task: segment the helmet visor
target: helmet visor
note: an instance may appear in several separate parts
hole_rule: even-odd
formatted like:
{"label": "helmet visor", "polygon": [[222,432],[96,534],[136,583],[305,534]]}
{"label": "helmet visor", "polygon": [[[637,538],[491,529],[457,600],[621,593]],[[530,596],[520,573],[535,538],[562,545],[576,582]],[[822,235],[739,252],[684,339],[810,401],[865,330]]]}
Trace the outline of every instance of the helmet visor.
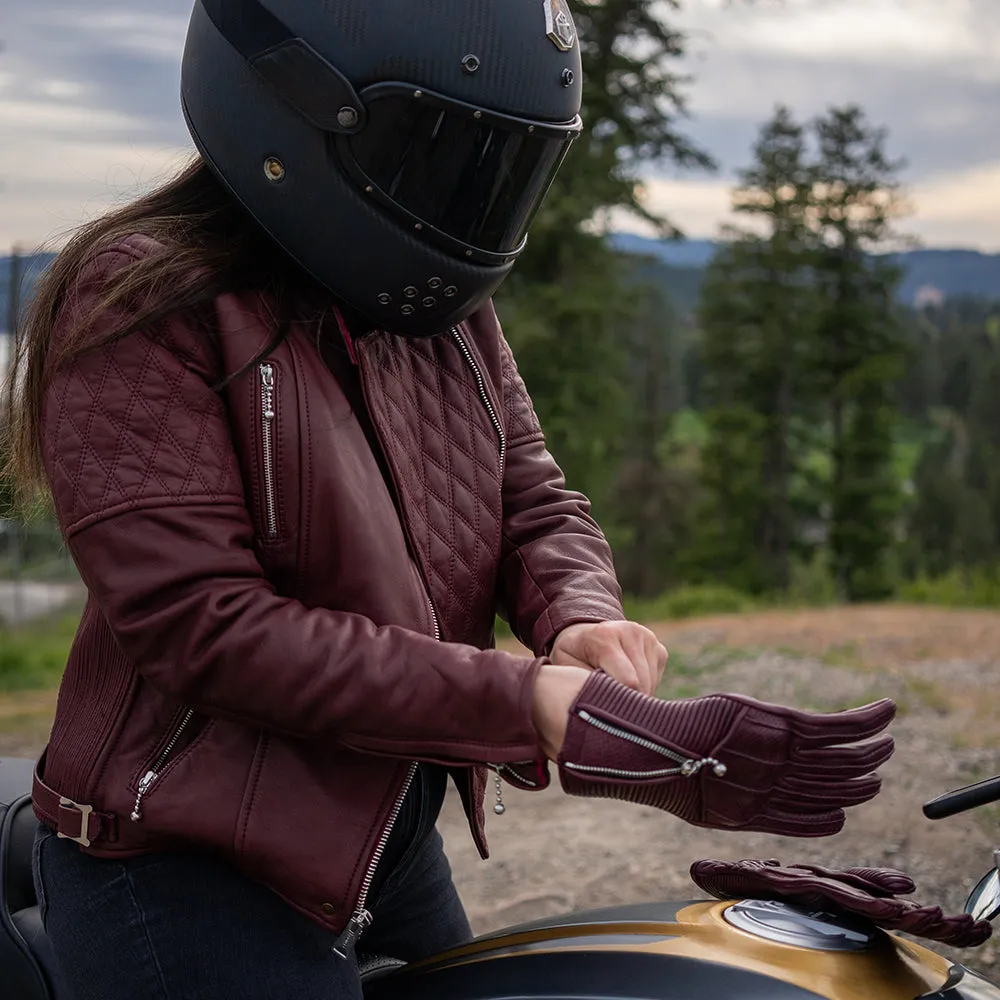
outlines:
{"label": "helmet visor", "polygon": [[409,217],[419,229],[430,228],[472,254],[509,254],[520,248],[528,228],[573,139],[579,134],[580,120],[564,125],[532,123],[461,105],[407,88],[406,94],[395,93],[366,100],[367,122],[363,130],[347,138],[347,147],[368,188]]}

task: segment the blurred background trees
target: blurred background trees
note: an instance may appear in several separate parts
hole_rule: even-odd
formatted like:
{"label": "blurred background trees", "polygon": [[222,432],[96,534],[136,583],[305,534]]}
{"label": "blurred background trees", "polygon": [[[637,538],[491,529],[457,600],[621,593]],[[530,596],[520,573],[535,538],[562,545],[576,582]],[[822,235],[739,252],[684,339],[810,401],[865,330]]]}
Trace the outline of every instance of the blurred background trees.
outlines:
{"label": "blurred background trees", "polygon": [[[685,589],[684,608],[699,610],[696,592],[714,607],[742,607],[745,595],[754,600],[867,601],[893,596],[1000,605],[1000,283],[981,285],[979,296],[935,296],[915,305],[908,272],[914,259],[896,230],[906,206],[888,131],[857,106],[832,107],[813,120],[800,120],[792,107],[778,107],[761,128],[732,195],[736,224],[724,232],[705,268],[664,264],[663,244],[614,232],[625,217],[642,220],[663,240],[678,237],[669,218],[658,217],[643,201],[642,178],[652,169],[711,171],[712,157],[685,137],[685,95],[693,83],[677,73],[686,40],[670,21],[681,0],[575,0],[585,73],[583,117],[586,125],[532,229],[528,247],[496,303],[553,450],[573,486],[587,493],[613,544],[623,585],[637,599]],[[0,577],[15,558],[52,567],[56,535],[38,524],[12,547],[10,483],[0,478]],[[22,270],[31,280],[47,260],[29,256]],[[963,263],[942,253],[935,265],[942,273]],[[12,297],[0,287],[4,315]]]}

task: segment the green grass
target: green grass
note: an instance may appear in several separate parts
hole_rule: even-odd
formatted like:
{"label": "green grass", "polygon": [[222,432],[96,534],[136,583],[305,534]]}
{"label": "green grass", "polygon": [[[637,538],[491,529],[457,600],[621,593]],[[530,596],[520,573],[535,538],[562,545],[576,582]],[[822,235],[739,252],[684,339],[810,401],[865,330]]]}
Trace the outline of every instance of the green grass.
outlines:
{"label": "green grass", "polygon": [[652,600],[627,599],[625,609],[630,618],[641,621],[663,621],[721,614],[736,614],[756,610],[757,604],[744,593],[722,585],[688,585],[680,587]]}
{"label": "green grass", "polygon": [[19,627],[0,627],[0,692],[7,692],[50,688],[58,683],[65,666],[70,646],[79,621],[79,610],[41,619]]}
{"label": "green grass", "polygon": [[920,578],[899,587],[897,599],[908,602],[957,608],[1000,608],[1000,572],[974,569],[968,571],[954,570],[943,576],[935,578]]}

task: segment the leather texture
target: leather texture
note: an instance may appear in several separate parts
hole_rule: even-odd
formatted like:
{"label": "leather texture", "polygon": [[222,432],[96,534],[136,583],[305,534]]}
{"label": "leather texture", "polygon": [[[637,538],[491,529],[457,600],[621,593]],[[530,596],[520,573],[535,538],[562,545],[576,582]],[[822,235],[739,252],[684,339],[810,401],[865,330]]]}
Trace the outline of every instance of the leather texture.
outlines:
{"label": "leather texture", "polygon": [[835,870],[815,865],[782,866],[778,860],[723,861],[707,859],[695,862],[690,869],[691,878],[703,890],[720,899],[758,899],[781,900],[816,909],[860,915],[883,928],[903,932],[958,947],[975,947],[986,941],[993,931],[988,921],[975,921],[969,914],[946,916],[940,908],[897,898],[897,894],[910,894],[916,889],[912,879],[904,873],[894,869],[858,868]]}
{"label": "leather texture", "polygon": [[700,827],[751,830],[796,837],[821,837],[838,833],[845,821],[844,808],[866,802],[878,793],[881,780],[872,772],[892,756],[893,742],[888,735],[877,736],[895,716],[895,705],[886,699],[854,710],[831,714],[814,714],[733,695],[715,695],[680,701],[663,701],[637,693],[596,671],[587,681],[574,704],[558,763],[561,785],[569,794],[616,798],[660,808]]}
{"label": "leather texture", "polygon": [[[358,342],[358,362],[375,429],[393,476],[393,496],[348,401],[317,351],[317,325],[296,322],[278,344],[272,304],[258,294],[234,294],[81,355],[50,377],[43,420],[44,452],[58,518],[90,596],[64,677],[42,779],[52,790],[105,816],[89,853],[110,857],[184,845],[219,851],[327,928],[343,929],[412,759],[450,766],[482,854],[485,765],[543,761],[530,711],[535,674],[558,630],[574,622],[623,618],[610,552],[581,495],[571,492],[547,450],[492,308],[484,308],[452,335],[416,342],[378,332]],[[138,235],[99,254],[63,313],[67,324],[92,309],[109,272],[164,249]],[[497,607],[536,656],[526,659],[490,648]],[[132,821],[140,778],[154,766],[157,773]]]}

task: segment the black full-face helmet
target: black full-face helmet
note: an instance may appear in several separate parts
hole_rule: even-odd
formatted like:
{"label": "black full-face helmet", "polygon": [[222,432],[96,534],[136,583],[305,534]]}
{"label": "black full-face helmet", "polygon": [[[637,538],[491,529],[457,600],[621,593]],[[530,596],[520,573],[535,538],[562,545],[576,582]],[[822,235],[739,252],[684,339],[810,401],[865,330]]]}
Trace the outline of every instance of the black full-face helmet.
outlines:
{"label": "black full-face helmet", "polygon": [[441,333],[471,314],[503,281],[524,246],[529,225],[573,139],[580,134],[581,78],[579,44],[566,0],[196,0],[182,66],[182,105],[194,142],[207,163],[277,243],[317,280],[375,325],[404,335],[423,336]]}

